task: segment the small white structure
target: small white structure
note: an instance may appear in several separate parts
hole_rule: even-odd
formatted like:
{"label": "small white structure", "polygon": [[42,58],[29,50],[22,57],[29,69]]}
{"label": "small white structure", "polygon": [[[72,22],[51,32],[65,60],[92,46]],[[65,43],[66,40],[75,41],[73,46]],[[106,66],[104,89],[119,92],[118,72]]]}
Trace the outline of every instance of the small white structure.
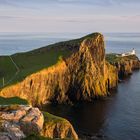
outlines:
{"label": "small white structure", "polygon": [[136,52],[134,48],[133,48],[131,52],[123,53],[120,55],[115,55],[118,57],[123,57],[127,56],[136,55]]}
{"label": "small white structure", "polygon": [[134,48],[133,49],[131,53],[131,55],[136,55],[136,52]]}

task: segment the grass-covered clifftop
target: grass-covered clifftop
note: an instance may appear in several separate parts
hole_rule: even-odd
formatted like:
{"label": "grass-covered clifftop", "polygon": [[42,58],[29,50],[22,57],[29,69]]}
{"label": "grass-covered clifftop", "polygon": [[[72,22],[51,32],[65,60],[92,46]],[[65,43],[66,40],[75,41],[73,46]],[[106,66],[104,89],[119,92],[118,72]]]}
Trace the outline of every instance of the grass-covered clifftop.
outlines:
{"label": "grass-covered clifftop", "polygon": [[106,56],[106,60],[111,64],[115,66],[118,70],[118,73],[119,79],[122,79],[126,77],[127,76],[132,74],[133,70],[140,69],[140,62],[139,58],[135,55],[131,55],[122,57],[120,54],[107,54]]}
{"label": "grass-covered clifftop", "polygon": [[[55,64],[59,61],[60,58],[66,58],[72,54],[78,47],[82,41],[86,38],[94,38],[94,35],[95,37],[97,33],[95,33],[81,38],[68,41],[61,42],[46,46],[35,50],[23,53],[20,53],[14,54],[10,56],[0,56],[0,88],[3,87],[3,78],[4,80],[5,86],[13,84],[23,80],[26,77],[31,74],[39,71],[43,69],[51,66]],[[12,59],[17,66],[18,68],[18,70],[15,66],[12,61]]]}
{"label": "grass-covered clifftop", "polygon": [[106,60],[112,64],[118,62],[126,61],[135,60],[139,60],[137,56],[135,55],[123,56],[125,57],[118,56],[121,54],[111,53],[110,54],[106,54]]}

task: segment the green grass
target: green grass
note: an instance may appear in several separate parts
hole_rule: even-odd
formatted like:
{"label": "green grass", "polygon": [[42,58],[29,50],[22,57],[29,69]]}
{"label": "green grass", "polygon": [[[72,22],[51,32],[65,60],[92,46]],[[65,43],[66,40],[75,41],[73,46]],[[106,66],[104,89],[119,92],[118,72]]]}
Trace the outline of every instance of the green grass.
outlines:
{"label": "green grass", "polygon": [[11,61],[9,57],[10,56],[1,56],[0,59],[0,88],[2,86],[3,82],[3,77],[5,81],[7,81],[13,77],[13,76],[16,72],[16,68],[15,67]]}
{"label": "green grass", "polygon": [[[36,72],[53,65],[56,64],[60,57],[67,57],[70,53],[70,51],[65,50],[61,50],[57,51],[57,50],[52,48],[45,51],[36,52],[31,52],[15,54],[10,57],[12,57],[14,61],[17,65],[19,67],[20,71],[12,81],[7,85],[11,84],[16,83],[22,80],[29,75]],[[5,84],[14,76],[16,72],[16,68],[15,67],[11,61],[8,56],[2,56],[4,57],[0,57],[0,87],[2,87],[3,83],[2,84],[4,76]]]}
{"label": "green grass", "polygon": [[64,50],[56,51],[53,49],[51,50],[49,50],[45,52],[35,53],[31,53],[17,54],[12,56],[13,59],[16,63],[20,69],[21,70],[14,81],[12,82],[17,82],[22,80],[23,79],[27,76],[42,69],[46,68],[55,64],[56,64],[59,59],[60,56],[65,57],[68,55],[68,52]]}
{"label": "green grass", "polygon": [[[17,70],[8,56],[4,56],[0,57],[0,88],[3,88],[2,80],[4,77],[5,83],[6,84],[5,86],[13,84],[17,83],[21,81],[29,75],[33,73],[37,72],[45,68],[47,68],[57,63],[58,62],[60,57],[65,58],[66,58],[79,48],[80,43],[86,38],[93,38],[97,35],[99,35],[98,33],[94,33],[79,39],[72,40],[63,42],[61,42],[43,47],[35,50],[23,53],[19,53],[12,55],[11,56],[14,61],[17,65],[19,67],[20,71],[14,78],[13,77],[15,74]],[[13,78],[9,83],[7,85],[7,82],[12,78]]]}
{"label": "green grass", "polygon": [[121,58],[116,56],[118,54],[111,53],[113,54],[108,54],[106,55],[106,59],[110,64],[111,62],[111,64],[121,60]]}
{"label": "green grass", "polygon": [[53,115],[47,112],[43,112],[44,118],[45,123],[48,123],[53,121],[53,123],[61,122],[64,121],[62,122],[66,121],[66,119]]}
{"label": "green grass", "polygon": [[27,105],[28,103],[26,100],[22,99],[21,99],[18,97],[6,98],[0,97],[0,105],[15,105],[13,104],[17,105],[15,104],[23,105]]}

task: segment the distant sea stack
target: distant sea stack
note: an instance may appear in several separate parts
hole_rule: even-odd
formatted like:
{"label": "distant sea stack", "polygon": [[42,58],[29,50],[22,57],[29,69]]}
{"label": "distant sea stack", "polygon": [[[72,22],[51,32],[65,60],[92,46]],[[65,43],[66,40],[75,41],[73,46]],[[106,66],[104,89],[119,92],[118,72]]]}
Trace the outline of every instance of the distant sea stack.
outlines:
{"label": "distant sea stack", "polygon": [[107,96],[111,88],[116,88],[118,84],[118,76],[120,72],[119,67],[115,67],[118,65],[112,65],[110,61],[106,60],[105,51],[105,47],[103,35],[99,33],[95,33],[81,39],[73,44],[69,41],[65,43],[67,45],[60,46],[59,49],[64,49],[69,47],[69,50],[73,50],[71,54],[65,58],[61,58],[57,64],[26,77],[23,81],[17,84],[7,87],[3,88],[0,92],[0,96],[6,97],[10,97],[17,96],[25,99],[29,101],[33,105],[37,106],[44,105],[48,103],[60,103],[58,104],[65,103],[65,104],[74,103],[80,101],[92,101],[96,98]]}

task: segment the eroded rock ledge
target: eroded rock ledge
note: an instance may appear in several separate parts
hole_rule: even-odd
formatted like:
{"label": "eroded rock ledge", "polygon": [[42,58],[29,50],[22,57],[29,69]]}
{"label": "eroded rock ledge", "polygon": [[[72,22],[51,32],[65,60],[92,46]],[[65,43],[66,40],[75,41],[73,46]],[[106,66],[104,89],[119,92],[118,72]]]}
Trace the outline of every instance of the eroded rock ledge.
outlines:
{"label": "eroded rock ledge", "polygon": [[10,106],[0,106],[0,140],[20,140],[29,136],[33,134],[39,135],[50,138],[62,138],[78,139],[78,137],[71,124],[66,120],[52,115],[48,113],[44,113],[44,115],[38,108],[34,108],[30,106],[16,105],[12,105]]}

